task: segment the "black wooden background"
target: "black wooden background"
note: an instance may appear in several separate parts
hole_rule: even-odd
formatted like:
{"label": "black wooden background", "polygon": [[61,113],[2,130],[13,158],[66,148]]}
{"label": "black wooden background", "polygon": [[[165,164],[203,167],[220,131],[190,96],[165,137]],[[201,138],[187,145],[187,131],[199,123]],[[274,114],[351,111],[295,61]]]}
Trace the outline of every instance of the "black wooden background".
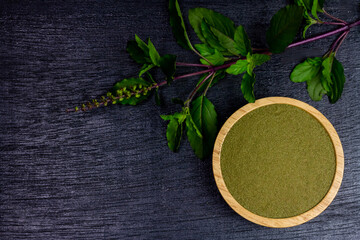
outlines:
{"label": "black wooden background", "polygon": [[[161,54],[169,53],[178,55],[178,60],[196,63],[199,59],[190,52],[182,49],[175,43],[168,23],[167,0],[139,1],[52,1],[0,1],[0,239],[360,239],[360,84],[360,54],[360,27],[352,30],[337,56],[344,66],[347,80],[342,98],[333,106],[327,100],[312,102],[309,98],[304,85],[290,82],[289,75],[292,68],[307,56],[322,56],[333,41],[333,37],[292,49],[273,57],[271,61],[257,69],[256,97],[285,96],[305,101],[318,109],[333,123],[342,141],[346,159],[344,179],[339,193],[328,209],[318,217],[303,225],[287,229],[270,229],[253,224],[236,214],[223,200],[216,187],[212,173],[211,158],[201,162],[194,155],[188,143],[184,141],[178,153],[174,154],[168,149],[165,137],[166,123],[160,119],[159,114],[168,114],[180,109],[169,101],[175,96],[185,99],[196,83],[198,78],[181,79],[171,86],[162,88],[161,94],[165,104],[158,108],[152,98],[138,106],[112,106],[85,113],[66,114],[65,109],[105,93],[117,80],[137,74],[139,66],[130,59],[125,50],[126,43],[137,33],[143,40],[149,36]],[[184,13],[194,7],[208,7],[229,16],[234,22],[245,26],[254,46],[263,47],[265,43],[264,34],[272,15],[287,2],[258,0],[244,1],[187,0],[180,3]],[[209,91],[208,96],[216,107],[221,125],[236,110],[246,103],[240,92],[240,78],[229,76]],[[350,22],[360,18],[359,1],[328,0],[325,4],[327,11]],[[309,35],[329,30],[333,27],[313,27]],[[195,68],[180,68],[178,74],[199,70]],[[196,35],[191,31],[190,37],[196,42]]]}

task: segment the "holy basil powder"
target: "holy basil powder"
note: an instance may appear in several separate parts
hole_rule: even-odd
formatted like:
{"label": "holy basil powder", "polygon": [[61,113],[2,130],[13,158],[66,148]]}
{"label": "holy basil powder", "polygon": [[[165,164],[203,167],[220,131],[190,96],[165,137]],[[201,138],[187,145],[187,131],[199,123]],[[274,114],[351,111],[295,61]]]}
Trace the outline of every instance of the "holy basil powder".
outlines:
{"label": "holy basil powder", "polygon": [[302,214],[317,205],[325,196],[330,188],[335,172],[336,163],[334,147],[326,130],[312,115],[297,107],[285,104],[273,104],[255,109],[238,120],[229,131],[224,141],[221,152],[221,169],[223,178],[230,193],[244,208],[258,215],[271,218],[285,218]]}

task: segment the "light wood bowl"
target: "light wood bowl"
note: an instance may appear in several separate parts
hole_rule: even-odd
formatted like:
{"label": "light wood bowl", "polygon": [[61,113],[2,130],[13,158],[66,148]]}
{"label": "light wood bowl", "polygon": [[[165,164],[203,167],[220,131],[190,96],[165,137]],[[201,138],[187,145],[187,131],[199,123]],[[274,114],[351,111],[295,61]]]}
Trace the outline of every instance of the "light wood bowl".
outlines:
{"label": "light wood bowl", "polygon": [[[335,197],[340,187],[342,181],[344,168],[344,155],[341,143],[338,134],[326,117],[313,107],[303,102],[294,99],[283,97],[270,97],[257,100],[255,103],[249,103],[235,112],[225,123],[218,134],[215,144],[213,154],[213,172],[218,189],[225,200],[233,210],[246,219],[257,224],[268,227],[277,228],[282,228],[295,226],[306,222],[314,218],[324,211],[328,207]],[[269,218],[260,216],[249,211],[239,204],[230,193],[224,181],[222,174],[220,160],[221,162],[221,153],[222,145],[227,134],[234,124],[242,117],[248,113],[262,106],[270,105],[272,104],[286,104],[295,106],[309,113],[319,121],[327,131],[332,141],[334,147],[336,158],[336,166],[335,175],[331,187],[323,199],[314,207],[306,212],[296,216],[287,218]]]}

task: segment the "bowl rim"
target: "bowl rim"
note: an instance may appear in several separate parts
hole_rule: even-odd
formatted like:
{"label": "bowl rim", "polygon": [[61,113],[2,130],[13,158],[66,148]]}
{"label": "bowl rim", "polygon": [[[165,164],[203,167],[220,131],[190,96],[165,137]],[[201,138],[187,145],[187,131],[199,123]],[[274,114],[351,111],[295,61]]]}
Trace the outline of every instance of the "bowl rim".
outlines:
{"label": "bowl rim", "polygon": [[[216,184],[223,198],[233,210],[246,219],[252,222],[263,226],[275,228],[283,228],[295,226],[302,224],[314,218],[324,211],[331,203],[335,197],[340,187],[342,181],[344,169],[344,154],[340,139],[335,129],[328,119],[323,114],[313,107],[306,103],[292,98],[282,97],[266,97],[268,98],[257,99],[254,103],[250,103],[244,106],[239,109],[229,117],[220,130],[215,141],[213,153],[213,172]],[[329,190],[323,199],[315,206],[309,210],[299,215],[287,218],[270,218],[261,216],[253,213],[243,207],[236,201],[227,188],[222,175],[220,158],[221,154],[222,145],[227,134],[232,127],[239,119],[255,109],[272,104],[288,104],[299,108],[307,112],[320,122],[328,133],[334,146],[336,162],[335,176]]]}

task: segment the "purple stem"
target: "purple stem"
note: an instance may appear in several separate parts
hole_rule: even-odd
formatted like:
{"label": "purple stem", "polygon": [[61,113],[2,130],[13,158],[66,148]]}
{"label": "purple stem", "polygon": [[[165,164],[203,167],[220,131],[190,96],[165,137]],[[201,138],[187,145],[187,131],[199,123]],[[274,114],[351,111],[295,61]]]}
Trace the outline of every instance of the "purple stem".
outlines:
{"label": "purple stem", "polygon": [[340,22],[342,23],[338,22],[319,22],[319,24],[332,25],[340,25],[344,26],[347,24]]}
{"label": "purple stem", "polygon": [[338,33],[349,30],[353,27],[356,26],[360,25],[360,20],[359,20],[355,22],[354,23],[345,25],[345,26],[340,28],[326,33],[318,36],[316,36],[312,38],[306,39],[302,41],[297,42],[289,45],[287,48],[291,48],[297,46],[314,41],[331,36]]}
{"label": "purple stem", "polygon": [[346,34],[350,31],[345,31],[347,32],[343,32],[332,45],[330,49],[330,51],[333,51],[341,39],[346,35],[348,35]]}
{"label": "purple stem", "polygon": [[345,39],[349,33],[349,31],[345,32],[345,33],[337,47],[336,46],[335,53],[336,53],[342,44]]}
{"label": "purple stem", "polygon": [[173,79],[174,81],[180,79],[190,77],[199,75],[213,71],[214,67],[213,69],[212,67],[207,70],[205,70],[197,72],[192,73],[179,76],[178,76]]}
{"label": "purple stem", "polygon": [[200,64],[186,63],[180,62],[176,62],[176,66],[181,66],[196,67],[202,67],[211,68],[211,66],[209,65]]}
{"label": "purple stem", "polygon": [[347,22],[343,20],[333,16],[332,15],[328,13],[323,9],[323,13],[330,18],[337,21],[342,23],[347,24]]}
{"label": "purple stem", "polygon": [[349,26],[344,26],[344,27],[328,32],[324,34],[307,39],[289,45],[287,48],[291,48],[294,47],[307,43],[314,41],[331,36],[338,33],[349,29]]}
{"label": "purple stem", "polygon": [[188,107],[189,105],[192,100],[192,99],[200,87],[215,73],[214,69],[212,69],[212,71],[201,81],[191,93],[188,98],[187,105]]}

